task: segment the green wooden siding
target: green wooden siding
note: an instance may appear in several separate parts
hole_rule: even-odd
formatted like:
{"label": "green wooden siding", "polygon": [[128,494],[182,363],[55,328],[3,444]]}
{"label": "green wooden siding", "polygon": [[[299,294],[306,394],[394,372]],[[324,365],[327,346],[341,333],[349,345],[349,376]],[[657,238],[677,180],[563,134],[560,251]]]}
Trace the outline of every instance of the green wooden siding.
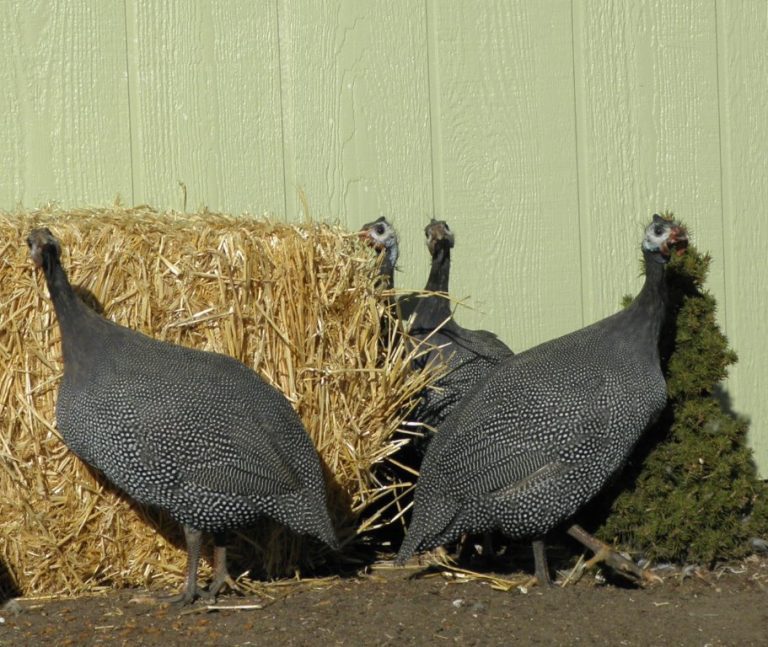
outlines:
{"label": "green wooden siding", "polygon": [[431,216],[446,218],[458,236],[451,292],[468,302],[458,315],[464,325],[493,329],[517,351],[615,312],[622,295],[639,289],[639,236],[652,211],[671,209],[691,226],[696,244],[714,257],[709,286],[718,299],[720,320],[741,358],[727,386],[736,410],[753,418],[751,440],[764,474],[768,474],[768,371],[768,269],[762,259],[768,244],[768,55],[768,4],[759,0],[109,0],[0,0],[0,83],[4,89],[0,123],[0,208],[32,207],[51,200],[66,206],[111,203],[118,194],[127,203],[176,208],[187,206],[301,219],[303,192],[315,219],[339,221],[352,228],[383,214],[397,224],[402,240],[400,288],[421,287],[429,267],[421,230]]}

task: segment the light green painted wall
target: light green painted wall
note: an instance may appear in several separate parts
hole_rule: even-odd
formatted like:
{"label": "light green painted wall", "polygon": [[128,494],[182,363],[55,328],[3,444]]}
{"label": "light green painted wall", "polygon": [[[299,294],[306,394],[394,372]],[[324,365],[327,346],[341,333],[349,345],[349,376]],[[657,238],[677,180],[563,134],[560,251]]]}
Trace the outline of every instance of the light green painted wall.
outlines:
{"label": "light green painted wall", "polygon": [[188,207],[302,218],[301,191],[306,194],[313,217],[354,227],[383,213],[397,223],[402,239],[400,287],[421,287],[429,267],[421,230],[431,215],[447,219],[458,236],[451,291],[472,305],[457,315],[465,325],[494,329],[517,351],[613,313],[623,294],[639,289],[639,236],[652,211],[671,209],[691,226],[696,243],[715,257],[709,286],[718,298],[721,322],[741,358],[727,386],[737,410],[752,417],[752,443],[764,474],[768,474],[768,377],[768,270],[761,260],[768,243],[768,43],[768,5],[761,0],[65,0],[0,0],[0,86],[4,89],[0,123],[0,208],[30,207],[52,200],[68,206],[111,203],[118,193],[127,203],[183,208],[183,181]]}
{"label": "light green painted wall", "polygon": [[0,90],[0,204],[8,209],[22,203],[32,206],[51,199],[74,204],[112,201],[118,192],[126,198],[131,198],[131,156],[125,45],[125,13],[122,0],[100,0],[96,2],[51,2],[47,0],[0,0]]}

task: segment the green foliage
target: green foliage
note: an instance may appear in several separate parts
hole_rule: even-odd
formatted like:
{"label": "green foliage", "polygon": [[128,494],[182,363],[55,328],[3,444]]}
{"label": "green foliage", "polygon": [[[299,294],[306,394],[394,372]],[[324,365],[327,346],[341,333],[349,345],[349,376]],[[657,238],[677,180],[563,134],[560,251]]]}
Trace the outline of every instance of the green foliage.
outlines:
{"label": "green foliage", "polygon": [[610,512],[596,534],[609,541],[616,541],[653,559],[705,563],[742,556],[750,550],[749,537],[768,535],[768,486],[757,479],[751,452],[746,443],[748,422],[730,412],[718,385],[727,375],[728,367],[738,360],[715,320],[716,301],[703,287],[710,263],[709,255],[700,254],[691,246],[684,255],[671,261],[668,268],[673,308],[662,336],[662,340],[675,340],[672,344],[661,344],[669,395],[669,405],[658,422],[641,442],[629,466],[619,478],[620,494],[615,487],[602,502],[609,501]]}

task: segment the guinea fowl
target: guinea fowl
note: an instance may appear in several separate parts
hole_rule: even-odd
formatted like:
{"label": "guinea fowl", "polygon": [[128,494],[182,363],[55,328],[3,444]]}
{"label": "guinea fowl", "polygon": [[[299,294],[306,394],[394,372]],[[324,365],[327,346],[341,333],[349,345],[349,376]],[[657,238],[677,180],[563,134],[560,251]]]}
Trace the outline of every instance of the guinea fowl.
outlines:
{"label": "guinea fowl", "polygon": [[[399,256],[399,242],[397,234],[393,226],[383,217],[379,217],[377,220],[364,224],[359,231],[360,238],[366,242],[378,252],[381,258],[379,269],[379,275],[385,290],[394,291],[394,274]],[[394,317],[402,321],[407,321],[413,312],[417,302],[416,294],[409,294],[398,297],[388,296],[388,303]],[[385,337],[389,336],[389,326],[384,326]]]}
{"label": "guinea fowl", "polygon": [[394,289],[394,273],[399,255],[399,243],[397,235],[392,225],[382,216],[376,220],[365,224],[360,228],[359,237],[377,250],[382,256],[379,270],[385,289]]}
{"label": "guinea fowl", "polygon": [[[466,532],[479,532],[495,528],[512,538],[533,537],[536,577],[541,584],[549,582],[543,539],[547,533],[568,520],[590,500],[623,465],[640,435],[658,416],[666,404],[666,384],[661,370],[658,346],[668,298],[664,267],[675,247],[682,254],[687,244],[686,230],[676,222],[654,215],[642,242],[646,278],[641,292],[626,309],[587,327],[505,359],[474,392],[457,407],[428,446],[416,488],[412,520],[396,561],[401,564],[417,551],[436,547]],[[607,549],[576,526],[572,526],[567,532],[595,550]]]}
{"label": "guinea fowl", "polygon": [[432,260],[430,272],[425,289],[426,295],[417,300],[409,333],[411,337],[419,341],[424,348],[417,361],[417,368],[423,368],[434,363],[446,364],[446,371],[424,394],[411,419],[436,429],[465,395],[499,362],[514,353],[492,333],[484,330],[469,330],[460,326],[453,317],[448,291],[450,272],[451,250],[454,246],[454,236],[446,222],[433,219],[425,229],[427,244]]}
{"label": "guinea fowl", "polygon": [[202,532],[214,534],[214,578],[205,596],[214,596],[225,583],[233,584],[226,567],[225,531],[247,527],[264,515],[282,523],[295,532],[316,536],[335,550],[339,547],[326,507],[324,479],[318,454],[299,418],[285,397],[243,364],[230,357],[158,341],[114,323],[93,312],[77,297],[60,262],[61,245],[48,229],[34,229],[28,237],[31,259],[44,273],[61,331],[64,371],[56,405],[56,423],[67,446],[85,462],[104,473],[108,480],[139,502],[163,509],[183,526],[188,552],[187,583],[177,600],[186,604],[198,597],[197,575]]}

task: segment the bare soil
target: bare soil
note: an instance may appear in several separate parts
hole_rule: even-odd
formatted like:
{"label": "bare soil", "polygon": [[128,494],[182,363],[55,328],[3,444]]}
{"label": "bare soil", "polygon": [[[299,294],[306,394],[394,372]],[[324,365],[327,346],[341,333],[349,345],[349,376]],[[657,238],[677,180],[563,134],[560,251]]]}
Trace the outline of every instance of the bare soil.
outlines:
{"label": "bare soil", "polygon": [[201,602],[182,609],[158,600],[147,592],[125,590],[94,597],[49,600],[21,598],[8,602],[0,613],[0,645],[167,645],[184,644],[231,645],[500,645],[504,644],[589,645],[768,645],[768,558],[751,557],[743,562],[704,572],[696,569],[659,569],[663,581],[645,588],[607,584],[591,573],[565,588],[496,590],[492,581],[443,572],[375,567],[363,575],[266,585],[258,596],[222,595],[214,606]]}

